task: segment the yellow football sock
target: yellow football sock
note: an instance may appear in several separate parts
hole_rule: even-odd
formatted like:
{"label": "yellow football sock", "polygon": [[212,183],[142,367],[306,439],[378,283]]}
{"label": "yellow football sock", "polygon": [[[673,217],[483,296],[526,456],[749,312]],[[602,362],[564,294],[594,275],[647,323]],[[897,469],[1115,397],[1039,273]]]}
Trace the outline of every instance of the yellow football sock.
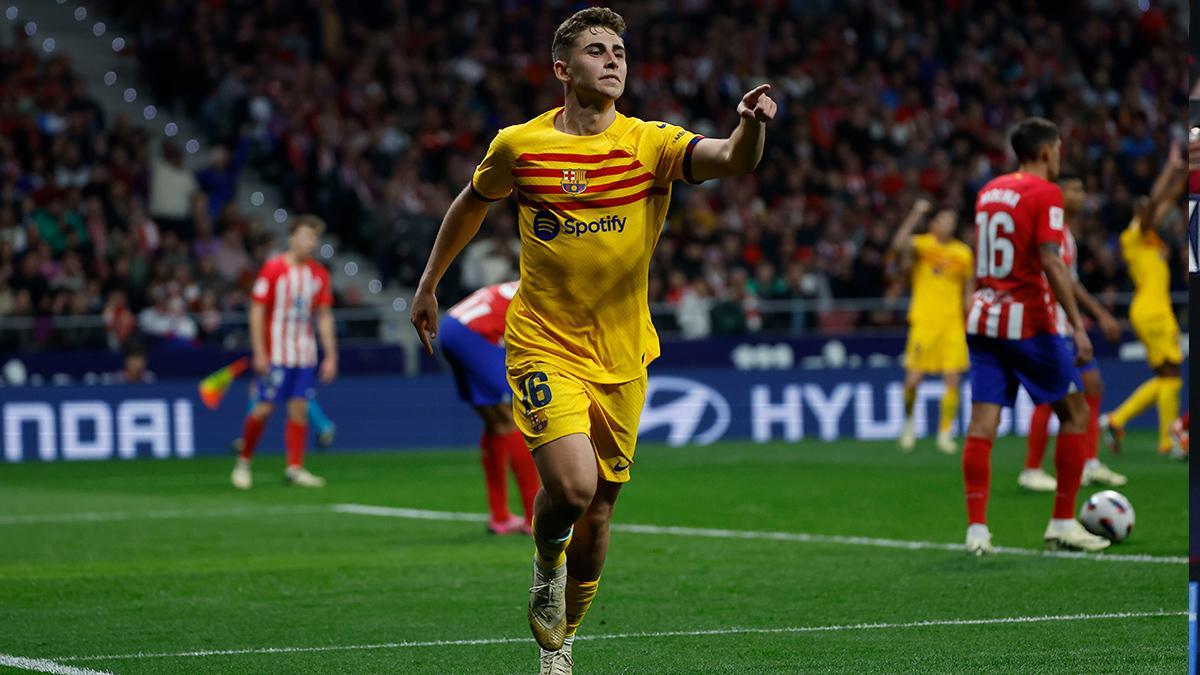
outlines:
{"label": "yellow football sock", "polygon": [[906,418],[911,418],[913,413],[917,392],[916,387],[908,388],[904,388],[904,409]]}
{"label": "yellow football sock", "polygon": [[956,418],[960,401],[960,395],[957,388],[949,388],[945,392],[941,401],[939,423],[939,432],[946,432],[950,430]]}
{"label": "yellow football sock", "polygon": [[1128,422],[1145,410],[1156,401],[1160,384],[1160,378],[1155,377],[1146,381],[1117,408],[1110,416],[1111,423],[1118,429],[1124,429]]}
{"label": "yellow football sock", "polygon": [[1179,415],[1182,381],[1181,377],[1159,377],[1159,386],[1157,394],[1157,407],[1159,419],[1159,441],[1158,448],[1160,452],[1167,452],[1171,447],[1170,425]]}
{"label": "yellow football sock", "polygon": [[568,575],[565,594],[567,626],[566,636],[574,636],[579,626],[591,605],[596,595],[598,589],[599,579],[592,581],[579,581]]}
{"label": "yellow football sock", "polygon": [[537,562],[545,568],[552,569],[566,564],[566,550],[571,538],[573,529],[569,529],[564,537],[556,538],[544,538],[539,532],[535,521],[533,528]]}

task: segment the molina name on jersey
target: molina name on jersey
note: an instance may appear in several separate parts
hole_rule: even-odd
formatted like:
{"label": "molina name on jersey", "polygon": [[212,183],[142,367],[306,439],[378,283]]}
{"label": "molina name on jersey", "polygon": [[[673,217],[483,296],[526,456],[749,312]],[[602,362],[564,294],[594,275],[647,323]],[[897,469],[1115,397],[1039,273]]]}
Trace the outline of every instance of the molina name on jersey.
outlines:
{"label": "molina name on jersey", "polygon": [[1042,333],[1055,333],[1054,301],[1041,264],[1040,246],[1047,243],[1061,246],[1065,222],[1061,189],[1055,183],[1029,173],[1015,172],[992,179],[980,191],[976,201],[976,268],[977,288],[967,320],[967,334],[1019,341]]}

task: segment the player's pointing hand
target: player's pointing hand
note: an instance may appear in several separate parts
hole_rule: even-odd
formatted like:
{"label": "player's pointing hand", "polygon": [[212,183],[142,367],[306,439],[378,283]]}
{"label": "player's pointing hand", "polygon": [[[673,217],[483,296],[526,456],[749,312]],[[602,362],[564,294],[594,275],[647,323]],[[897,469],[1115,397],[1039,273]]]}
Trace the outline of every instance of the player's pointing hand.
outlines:
{"label": "player's pointing hand", "polygon": [[773,119],[777,110],[777,104],[766,94],[772,86],[768,84],[762,84],[745,94],[738,106],[738,113],[742,118],[755,120],[764,123]]}
{"label": "player's pointing hand", "polygon": [[410,320],[419,336],[427,354],[433,355],[431,340],[436,338],[438,322],[438,305],[435,295],[431,292],[424,292],[419,289],[414,296]]}

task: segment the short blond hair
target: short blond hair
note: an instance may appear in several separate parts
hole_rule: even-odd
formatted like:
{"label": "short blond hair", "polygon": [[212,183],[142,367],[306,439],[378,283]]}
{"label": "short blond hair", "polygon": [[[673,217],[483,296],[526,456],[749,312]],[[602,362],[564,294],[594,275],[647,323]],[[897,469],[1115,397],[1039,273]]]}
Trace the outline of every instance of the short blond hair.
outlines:
{"label": "short blond hair", "polygon": [[579,34],[586,30],[598,27],[608,29],[619,36],[625,32],[626,25],[622,16],[607,7],[592,7],[577,12],[560,24],[554,34],[552,45],[552,56],[555,61],[566,60],[570,49],[574,46],[575,41]]}

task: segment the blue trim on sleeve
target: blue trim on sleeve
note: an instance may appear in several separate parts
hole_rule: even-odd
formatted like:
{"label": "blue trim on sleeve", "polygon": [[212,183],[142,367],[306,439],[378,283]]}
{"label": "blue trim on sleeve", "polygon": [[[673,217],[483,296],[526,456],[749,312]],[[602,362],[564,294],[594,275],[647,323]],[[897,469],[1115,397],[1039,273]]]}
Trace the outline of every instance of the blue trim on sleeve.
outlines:
{"label": "blue trim on sleeve", "polygon": [[690,184],[698,184],[703,181],[696,181],[692,173],[692,156],[695,145],[704,137],[697,134],[689,143],[685,151],[682,164],[682,172],[685,181]]}
{"label": "blue trim on sleeve", "polygon": [[492,202],[499,201],[502,197],[495,198],[491,198],[487,197],[482,194],[477,190],[472,181],[469,185],[471,193],[476,198],[481,201],[488,202]]}

